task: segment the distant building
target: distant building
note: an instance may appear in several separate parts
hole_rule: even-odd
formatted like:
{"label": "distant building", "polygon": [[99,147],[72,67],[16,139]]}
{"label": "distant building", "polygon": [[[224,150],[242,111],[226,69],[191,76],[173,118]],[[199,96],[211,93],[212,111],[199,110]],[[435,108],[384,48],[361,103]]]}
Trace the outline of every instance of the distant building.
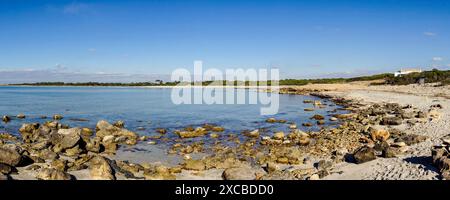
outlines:
{"label": "distant building", "polygon": [[399,76],[408,74],[413,73],[420,73],[423,71],[420,69],[401,69],[401,70],[394,73],[394,76],[397,77]]}

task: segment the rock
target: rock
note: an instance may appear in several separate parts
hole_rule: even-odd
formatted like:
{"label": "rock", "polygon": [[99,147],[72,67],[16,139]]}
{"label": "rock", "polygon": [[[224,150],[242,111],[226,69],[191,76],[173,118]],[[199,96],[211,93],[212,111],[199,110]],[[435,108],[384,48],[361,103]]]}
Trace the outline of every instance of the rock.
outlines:
{"label": "rock", "polygon": [[402,147],[407,146],[405,142],[396,142],[390,145],[393,147]]}
{"label": "rock", "polygon": [[319,120],[323,120],[326,118],[324,116],[317,114],[312,117],[310,118],[312,119]]}
{"label": "rock", "polygon": [[116,143],[110,143],[106,144],[103,144],[104,150],[105,148],[105,153],[110,154],[115,154],[118,148],[118,144]]}
{"label": "rock", "polygon": [[79,147],[81,146],[77,145],[73,147],[65,150],[65,155],[71,157],[77,156],[81,154],[82,152],[83,154],[83,150]]}
{"label": "rock", "polygon": [[313,103],[313,101],[311,100],[303,100],[303,103]]}
{"label": "rock", "polygon": [[15,168],[10,166],[6,164],[0,163],[0,174],[4,174],[7,175],[14,171],[18,171]]}
{"label": "rock", "polygon": [[282,164],[289,164],[289,159],[286,157],[280,157],[278,158],[277,158],[276,162]]}
{"label": "rock", "polygon": [[19,165],[22,160],[22,157],[20,153],[13,149],[5,148],[0,146],[0,163],[6,164],[14,167],[18,165]]}
{"label": "rock", "polygon": [[420,143],[428,139],[428,137],[426,136],[417,135],[413,134],[408,134],[410,135],[406,135],[399,137],[400,138],[396,139],[396,142],[403,142],[407,144],[407,145],[411,145],[415,144]]}
{"label": "rock", "polygon": [[125,126],[125,122],[121,120],[119,120],[115,122],[114,121],[113,126],[120,128],[124,128]]}
{"label": "rock", "polygon": [[255,180],[256,178],[255,170],[249,167],[242,167],[238,168],[231,168],[227,169],[223,172],[222,176],[224,180]]}
{"label": "rock", "polygon": [[312,175],[307,179],[310,180],[320,180],[320,176],[318,174],[314,174]]}
{"label": "rock", "polygon": [[87,142],[85,146],[86,150],[92,152],[96,153],[100,153],[101,151],[101,145],[100,138],[96,137],[94,138],[90,138],[88,142]]}
{"label": "rock", "polygon": [[371,132],[371,137],[373,141],[385,141],[390,137],[390,133],[386,130],[380,129],[373,129]]}
{"label": "rock", "polygon": [[39,154],[39,157],[44,159],[47,160],[53,160],[59,158],[59,155],[56,153],[48,149],[46,149],[42,150]]}
{"label": "rock", "polygon": [[268,123],[275,123],[278,121],[274,118],[269,118],[265,121]]}
{"label": "rock", "polygon": [[331,116],[330,121],[336,121],[339,120],[335,117],[332,117]]}
{"label": "rock", "polygon": [[333,162],[331,161],[324,160],[320,160],[317,164],[317,169],[320,170],[326,170],[330,169],[333,165]]}
{"label": "rock", "polygon": [[401,125],[403,120],[401,119],[403,118],[395,117],[384,117],[381,122],[381,125]]}
{"label": "rock", "polygon": [[167,130],[163,128],[158,128],[157,127],[156,132],[162,134],[166,134],[167,132]]}
{"label": "rock", "polygon": [[393,148],[391,147],[389,147],[385,149],[382,152],[382,157],[387,158],[392,158],[396,157],[397,153],[397,151]]}
{"label": "rock", "polygon": [[310,123],[303,123],[302,126],[309,127],[314,126]]}
{"label": "rock", "polygon": [[224,128],[219,126],[215,126],[214,128],[213,126],[211,130],[214,132],[223,132],[225,129]]}
{"label": "rock", "polygon": [[57,133],[58,134],[53,134],[51,139],[53,144],[62,150],[63,150],[74,147],[81,139],[81,128],[73,128],[69,129],[59,129]]}
{"label": "rock", "polygon": [[310,112],[314,111],[314,108],[305,108],[304,111]]}
{"label": "rock", "polygon": [[297,129],[297,125],[296,124],[292,124],[288,126],[290,127],[288,128],[293,129]]}
{"label": "rock", "polygon": [[25,115],[21,113],[22,114],[18,114],[16,117],[19,119],[23,119],[27,117]]}
{"label": "rock", "polygon": [[277,164],[273,162],[268,162],[266,165],[266,171],[270,173],[270,172],[279,171],[281,170],[280,166]]}
{"label": "rock", "polygon": [[212,133],[211,132],[210,137],[214,139],[219,137],[220,136],[216,133]]}
{"label": "rock", "polygon": [[8,116],[3,116],[2,119],[2,121],[6,123],[10,121],[12,119]]}
{"label": "rock", "polygon": [[96,156],[90,160],[89,163],[89,170],[91,178],[91,179],[96,180],[115,180],[114,170],[111,167],[107,159],[101,156]]}
{"label": "rock", "polygon": [[[112,135],[107,135],[103,137],[102,142],[103,144],[107,144],[110,143],[115,142],[115,137]],[[118,142],[122,142],[126,141],[126,137],[124,137],[122,141],[120,140],[116,141]]]}
{"label": "rock", "polygon": [[421,111],[417,112],[416,118],[426,118],[427,117],[427,113],[423,112],[424,111]]}
{"label": "rock", "polygon": [[67,160],[64,160],[56,159],[52,161],[51,164],[52,168],[53,168],[60,171],[66,171],[67,167]]}
{"label": "rock", "polygon": [[326,123],[325,122],[324,120],[318,120],[317,123],[318,125],[322,125]]}
{"label": "rock", "polygon": [[72,180],[73,178],[71,175],[65,172],[59,170],[48,168],[44,168],[40,170],[36,176],[37,179],[44,180]]}
{"label": "rock", "polygon": [[431,118],[436,119],[440,119],[441,115],[441,113],[440,113],[436,110],[435,109],[431,109],[428,113],[428,116]]}
{"label": "rock", "polygon": [[53,117],[54,120],[62,120],[63,118],[63,116],[58,114],[55,114]]}
{"label": "rock", "polygon": [[249,137],[253,137],[254,138],[259,137],[260,134],[258,129],[256,129],[247,133],[246,131],[244,134],[245,135]]}
{"label": "rock", "polygon": [[374,149],[366,146],[364,147],[362,147],[355,152],[353,156],[354,156],[356,163],[359,164],[364,163],[373,160],[377,159],[376,158],[376,157]]}
{"label": "rock", "polygon": [[273,137],[273,139],[279,140],[283,140],[285,135],[284,132],[276,132]]}
{"label": "rock", "polygon": [[0,181],[7,180],[12,180],[12,179],[9,175],[5,175],[0,173]]}
{"label": "rock", "polygon": [[137,141],[138,137],[138,135],[137,134],[126,129],[120,128],[113,125],[104,120],[102,120],[98,122],[96,127],[97,133],[96,131],[96,136],[102,138],[106,136],[111,135],[115,137],[118,137],[123,136],[127,138],[127,140],[130,140]]}
{"label": "rock", "polygon": [[181,138],[189,138],[200,137],[206,135],[208,132],[205,128],[201,127],[199,127],[194,130],[190,131],[175,131],[175,135],[176,134]]}
{"label": "rock", "polygon": [[184,164],[183,169],[189,170],[193,170],[200,171],[205,170],[206,167],[204,162],[202,160],[198,160],[188,159],[190,160],[186,160]]}

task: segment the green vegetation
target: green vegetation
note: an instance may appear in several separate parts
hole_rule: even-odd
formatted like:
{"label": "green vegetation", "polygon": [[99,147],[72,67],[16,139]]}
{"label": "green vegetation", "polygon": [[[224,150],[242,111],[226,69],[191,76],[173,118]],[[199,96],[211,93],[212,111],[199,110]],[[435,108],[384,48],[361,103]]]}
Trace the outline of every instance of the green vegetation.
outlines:
{"label": "green vegetation", "polygon": [[[375,84],[380,84],[403,85],[417,83],[420,78],[424,78],[426,83],[431,83],[440,82],[442,86],[450,84],[450,70],[442,71],[435,69],[430,71],[426,71],[421,73],[413,73],[396,77],[392,74],[388,73],[350,78],[338,78],[316,79],[285,79],[279,81],[279,85],[296,85],[319,84],[327,84],[346,83],[358,81],[386,80],[382,83],[372,83]],[[158,80],[155,82],[147,82],[125,83],[106,83],[92,82],[76,83],[54,82],[22,83],[24,84],[10,84],[13,85],[47,86],[116,86],[120,87],[131,86],[174,86],[180,84],[180,82],[165,82]],[[271,85],[272,81],[263,82],[235,81],[205,81],[200,84],[204,86],[209,85],[225,85],[232,86],[243,85],[247,86],[252,85]],[[183,82],[186,85],[193,84],[195,83]]]}
{"label": "green vegetation", "polygon": [[426,71],[419,73],[413,73],[405,75],[402,75],[398,77],[391,77],[387,78],[385,84],[396,85],[405,85],[417,83],[419,82],[419,80],[423,78],[425,83],[435,83],[440,82],[442,86],[443,85],[449,85],[450,83],[450,70],[446,70],[442,71],[440,70],[434,69],[430,71]]}

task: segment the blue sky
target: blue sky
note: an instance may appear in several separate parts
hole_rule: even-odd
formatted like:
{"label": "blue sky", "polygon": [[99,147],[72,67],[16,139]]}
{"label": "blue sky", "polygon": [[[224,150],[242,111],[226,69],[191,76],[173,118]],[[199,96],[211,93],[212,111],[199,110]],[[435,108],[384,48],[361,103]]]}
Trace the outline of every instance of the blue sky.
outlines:
{"label": "blue sky", "polygon": [[[21,74],[28,73],[29,80],[35,80],[30,73],[43,74],[47,72],[58,75],[48,77],[51,81],[71,76],[72,81],[97,78],[102,75],[115,77],[123,75],[130,81],[145,79],[153,76],[170,74],[176,68],[184,67],[192,69],[194,60],[203,60],[205,68],[254,68],[275,67],[279,68],[283,78],[346,76],[392,71],[402,67],[429,67],[450,68],[450,0],[341,0],[261,1],[132,1],[97,0],[85,1],[54,1],[0,0],[0,77],[5,82],[19,81]],[[33,77],[41,80],[46,77]]]}

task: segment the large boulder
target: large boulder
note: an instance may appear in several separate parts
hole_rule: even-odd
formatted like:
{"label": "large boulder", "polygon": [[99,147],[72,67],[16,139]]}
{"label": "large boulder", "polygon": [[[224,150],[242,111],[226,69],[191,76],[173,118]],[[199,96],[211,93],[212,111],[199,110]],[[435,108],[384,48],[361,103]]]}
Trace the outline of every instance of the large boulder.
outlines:
{"label": "large boulder", "polygon": [[380,130],[374,129],[371,132],[371,137],[373,141],[385,141],[390,137],[390,133],[386,130],[378,129]]}
{"label": "large boulder", "polygon": [[116,179],[114,170],[111,167],[107,159],[101,156],[96,156],[89,161],[89,167],[90,175],[93,180],[114,180]]}
{"label": "large boulder", "polygon": [[57,152],[67,149],[71,148],[78,144],[78,143],[81,139],[81,135],[82,129],[80,128],[73,128],[69,129],[59,129],[57,133],[51,135],[51,141],[54,146],[55,144],[55,148],[59,148]]}
{"label": "large boulder", "polygon": [[104,120],[102,120],[97,123],[96,127],[97,133],[96,131],[96,136],[102,138],[106,136],[111,136],[118,137],[122,136],[126,137],[128,141],[132,140],[135,141],[138,139],[138,135],[135,133],[126,129],[117,127]]}
{"label": "large boulder", "polygon": [[22,155],[17,151],[14,149],[2,147],[0,147],[0,163],[3,163],[11,166],[15,166],[19,165],[22,159]]}
{"label": "large boulder", "polygon": [[364,163],[370,161],[375,160],[376,158],[375,150],[372,148],[365,146],[363,147],[362,147],[355,152],[354,155],[353,155],[356,162],[358,164]]}

